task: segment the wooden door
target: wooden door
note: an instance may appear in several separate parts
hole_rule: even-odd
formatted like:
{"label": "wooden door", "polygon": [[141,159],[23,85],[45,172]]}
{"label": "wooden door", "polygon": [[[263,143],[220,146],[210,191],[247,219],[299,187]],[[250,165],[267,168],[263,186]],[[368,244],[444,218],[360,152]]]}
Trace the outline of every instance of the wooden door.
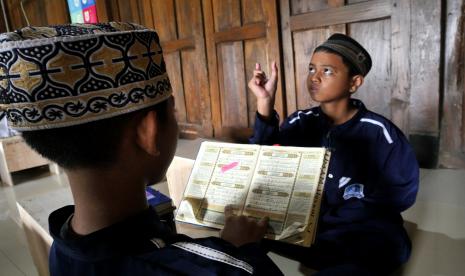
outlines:
{"label": "wooden door", "polygon": [[[247,89],[247,84],[258,61],[269,75],[271,62],[275,60],[279,63],[280,54],[277,19],[277,6],[275,0],[203,0],[203,8],[205,23],[205,32],[210,84],[210,92],[212,107],[212,119],[215,137],[226,137],[236,141],[244,140],[252,133],[251,128],[254,123],[256,108],[256,101],[254,95]],[[284,113],[284,106],[282,90],[279,85],[276,98],[276,108],[281,117]]]}
{"label": "wooden door", "polygon": [[464,64],[465,56],[465,2],[460,0],[447,0],[446,22],[445,41],[444,87],[443,110],[441,125],[441,136],[439,162],[439,166],[444,167],[465,169],[465,68]]}
{"label": "wooden door", "polygon": [[363,85],[355,95],[355,98],[360,98],[372,110],[392,119],[402,130],[408,132],[410,91],[410,69],[409,65],[410,35],[410,0],[375,0],[371,1],[351,0],[346,4],[344,0],[316,0],[312,1],[280,0],[281,10],[283,44],[285,65],[284,69],[286,86],[287,108],[289,113],[299,109],[307,108],[316,104],[311,99],[307,91],[306,85],[307,69],[313,50],[333,33],[338,32],[347,34],[353,37],[366,47],[373,59],[373,66]]}
{"label": "wooden door", "polygon": [[152,9],[155,29],[157,29],[164,51],[164,55],[174,94],[176,101],[177,117],[182,133],[190,135],[211,137],[213,133],[211,118],[210,97],[208,78],[207,61],[205,47],[205,40],[203,28],[202,7],[200,0],[158,0],[152,2]]}
{"label": "wooden door", "polygon": [[0,11],[0,32],[6,32],[8,26],[11,31],[28,26],[43,26],[61,24],[69,23],[70,21],[66,1],[62,0],[45,0],[23,1],[23,9],[21,6],[21,1],[15,0],[3,0],[4,7],[5,7],[7,24],[5,24],[3,12]]}

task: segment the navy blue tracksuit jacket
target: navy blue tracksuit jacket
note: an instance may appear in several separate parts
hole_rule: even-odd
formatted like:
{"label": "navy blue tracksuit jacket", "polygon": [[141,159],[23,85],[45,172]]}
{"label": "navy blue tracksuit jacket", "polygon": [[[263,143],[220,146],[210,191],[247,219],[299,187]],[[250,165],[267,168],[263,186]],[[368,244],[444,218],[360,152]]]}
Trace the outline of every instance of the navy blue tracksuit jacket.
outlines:
{"label": "navy blue tracksuit jacket", "polygon": [[312,147],[328,147],[331,151],[331,158],[324,189],[324,195],[321,208],[316,243],[311,250],[300,252],[300,248],[293,248],[291,254],[297,254],[296,258],[306,262],[318,261],[309,265],[320,268],[337,266],[362,267],[376,274],[389,271],[407,260],[410,254],[410,241],[403,227],[403,221],[400,213],[414,204],[417,192],[419,179],[419,168],[412,148],[403,134],[392,122],[380,115],[366,109],[361,101],[352,99],[351,104],[357,107],[358,111],[354,117],[342,125],[333,126],[319,107],[298,111],[287,118],[280,127],[277,112],[270,121],[264,121],[257,112],[253,135],[249,141],[255,144]]}
{"label": "navy blue tracksuit jacket", "polygon": [[54,240],[50,252],[49,258],[51,275],[83,275],[87,276],[96,275],[207,275],[283,275],[279,269],[256,243],[250,243],[240,247],[236,247],[224,240],[214,237],[198,239],[193,239],[184,235],[176,234],[162,224],[153,208],[148,209],[136,215],[118,223],[85,236],[77,236],[70,231],[69,220],[74,212],[74,206],[67,206],[54,211],[49,218],[50,232]]}

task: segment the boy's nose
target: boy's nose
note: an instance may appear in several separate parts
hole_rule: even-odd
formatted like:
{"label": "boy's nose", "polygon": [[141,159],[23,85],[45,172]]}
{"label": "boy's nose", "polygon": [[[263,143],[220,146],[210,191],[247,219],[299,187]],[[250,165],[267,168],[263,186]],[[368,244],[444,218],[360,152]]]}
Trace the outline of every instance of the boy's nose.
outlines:
{"label": "boy's nose", "polygon": [[316,74],[311,75],[311,81],[314,82],[320,82],[320,74],[317,70],[317,72],[314,73]]}

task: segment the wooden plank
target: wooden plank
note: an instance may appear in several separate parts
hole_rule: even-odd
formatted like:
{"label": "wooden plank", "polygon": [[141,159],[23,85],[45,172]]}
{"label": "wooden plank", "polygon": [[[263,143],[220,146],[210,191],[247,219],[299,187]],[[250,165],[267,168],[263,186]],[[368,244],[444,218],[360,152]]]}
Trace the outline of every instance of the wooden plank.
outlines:
{"label": "wooden plank", "polygon": [[412,8],[411,19],[411,40],[414,44],[411,48],[410,58],[411,78],[410,105],[410,132],[432,135],[437,137],[439,129],[439,100],[440,78],[440,58],[441,52],[437,50],[441,48],[441,5],[440,1],[432,1],[427,4],[421,0],[411,0]]}
{"label": "wooden plank", "polygon": [[463,67],[463,61],[465,57],[465,40],[462,34],[465,32],[465,2],[458,0],[447,0],[446,21],[445,44],[444,85],[443,110],[443,115],[441,123],[441,132],[439,166],[444,167],[461,168],[465,168],[464,146],[465,144],[464,131],[465,121],[465,96],[465,70]]}
{"label": "wooden plank", "polygon": [[[244,52],[245,74],[247,82],[253,75],[253,71],[255,68],[255,63],[260,63],[265,71],[269,73],[269,65],[266,57],[267,55],[267,38],[255,39],[244,41]],[[243,24],[251,24],[255,22],[264,22],[264,10],[263,1],[249,0],[242,1],[241,9]],[[248,126],[253,126],[257,109],[256,102],[256,98],[252,91],[247,88],[247,102],[248,122]]]}
{"label": "wooden plank", "polygon": [[410,0],[393,0],[392,3],[391,30],[391,52],[392,56],[391,75],[392,84],[391,115],[392,120],[404,133],[408,138],[409,130],[409,119],[410,83],[410,42],[410,19]]}
{"label": "wooden plank", "polygon": [[109,5],[107,5],[107,0],[95,0],[97,12],[98,22],[106,22],[113,21],[113,15],[111,14],[111,10],[109,9]]}
{"label": "wooden plank", "polygon": [[[186,110],[188,123],[202,125],[203,112],[209,113],[209,104],[207,107],[202,97],[200,82],[204,82],[205,86],[207,81],[206,77],[207,73],[206,68],[206,64],[201,61],[206,59],[201,53],[195,50],[186,50],[181,52],[183,76],[183,83],[185,91]],[[178,0],[176,3],[176,15],[178,30],[178,35],[180,38],[191,37],[192,43],[194,43],[192,37],[199,41],[203,40],[202,34],[201,11],[199,6],[189,0]]]}
{"label": "wooden plank", "polygon": [[[47,22],[47,17],[44,11],[46,11],[45,6],[44,0],[33,1],[29,0],[30,1],[24,1],[23,3],[25,14],[24,16],[21,12],[21,14],[24,18],[25,15],[28,19],[31,26],[44,26],[48,25]],[[41,12],[36,12],[38,11],[43,11]],[[26,24],[24,27],[27,26]]]}
{"label": "wooden plank", "polygon": [[195,139],[200,137],[204,137],[202,125],[197,123],[194,124],[190,123],[183,123],[179,125],[180,138],[187,139]]}
{"label": "wooden plank", "polygon": [[[185,85],[186,89],[192,89],[196,91],[195,97],[198,97],[199,105],[197,106],[190,105],[187,109],[188,114],[193,111],[198,114],[201,130],[199,134],[205,137],[213,137],[213,132],[211,107],[207,61],[205,45],[204,24],[203,24],[201,0],[196,0],[195,5],[192,5],[192,1],[186,0],[182,0],[184,9],[177,9],[185,13],[190,15],[190,20],[185,20],[182,22],[178,22],[178,30],[180,36],[186,36],[190,35],[194,37],[195,47],[195,51],[186,51],[182,52],[183,69]],[[187,86],[187,82],[191,84],[192,88]],[[195,121],[190,119],[188,121]]]}
{"label": "wooden plank", "polygon": [[292,16],[290,19],[290,25],[291,31],[303,30],[307,29],[323,27],[331,25],[348,23],[361,21],[378,19],[388,17],[391,15],[391,0],[374,0],[350,5],[313,12]]}
{"label": "wooden plank", "polygon": [[[246,84],[244,62],[243,42],[227,42],[218,44],[217,48],[219,81],[220,87],[222,127],[232,126],[237,127],[248,127]],[[213,1],[213,14],[215,22],[216,32],[226,31],[241,25],[241,21],[240,2],[232,0],[227,1]]]}
{"label": "wooden plank", "polygon": [[40,276],[50,275],[49,262],[48,258],[53,240],[49,233],[16,201],[16,206],[21,223],[21,227],[24,231],[24,232],[31,255],[38,273]]}
{"label": "wooden plank", "polygon": [[140,19],[138,9],[139,11],[138,5],[138,1],[133,1],[118,0],[113,2],[118,2],[119,13],[120,17],[120,21],[139,23],[140,23]]}
{"label": "wooden plank", "polygon": [[4,186],[13,186],[14,184],[10,173],[8,169],[8,165],[7,161],[5,157],[5,151],[4,144],[0,142],[0,171],[1,185]]}
{"label": "wooden plank", "polygon": [[229,29],[225,31],[217,32],[214,35],[215,42],[217,43],[237,41],[252,39],[261,38],[266,36],[266,28],[264,22],[259,23],[251,24],[240,27],[234,27]]}
{"label": "wooden plank", "polygon": [[110,20],[117,21],[122,21],[121,13],[120,12],[119,1],[109,0],[108,0],[107,7],[109,7],[110,12],[108,13],[112,15],[112,19]]}
{"label": "wooden plank", "polygon": [[[152,11],[155,27],[162,42],[177,40],[177,32],[175,14],[175,8],[173,0],[166,1],[164,0],[152,1]],[[167,70],[173,90],[173,94],[176,101],[177,118],[179,123],[187,122],[185,97],[184,96],[184,89],[182,79],[182,72],[180,56],[179,52],[173,52],[169,54],[164,54],[164,58]]]}
{"label": "wooden plank", "polygon": [[[320,29],[316,29],[304,31],[294,32],[293,36],[294,40],[294,53],[293,57],[295,64],[295,83],[296,88],[295,92],[296,96],[296,109],[305,109],[319,104],[312,100],[307,88],[308,67],[314,50],[316,47],[326,40],[329,35],[328,28],[322,28]],[[289,110],[289,113],[296,111],[294,110]]]}
{"label": "wooden plank", "polygon": [[290,2],[287,0],[280,0],[279,4],[281,24],[282,47],[283,51],[283,61],[280,65],[281,69],[284,73],[284,81],[282,77],[280,81],[285,84],[284,88],[285,92],[286,105],[287,109],[286,115],[290,114],[297,109],[296,87],[295,82],[294,61],[293,50],[294,49],[292,33],[290,27],[290,15],[291,17]]}
{"label": "wooden plank", "polygon": [[70,19],[68,10],[66,2],[61,0],[47,0],[49,1],[45,1],[45,8],[47,20],[47,25],[54,25],[70,23]]}
{"label": "wooden plank", "polygon": [[168,54],[173,52],[191,49],[195,49],[195,42],[193,36],[189,38],[181,39],[169,41],[166,41],[162,43],[162,47],[165,54]]}
{"label": "wooden plank", "polygon": [[[276,94],[275,99],[275,108],[280,117],[284,119],[287,113],[285,102],[285,96],[283,92],[283,77],[282,72],[281,49],[279,43],[278,9],[276,0],[271,1],[267,0],[262,0],[262,4],[264,11],[265,20],[266,26],[266,38],[267,54],[268,68],[270,68],[273,61],[276,61],[278,66],[278,82]],[[270,69],[269,69],[268,73],[271,74]]]}
{"label": "wooden plank", "polygon": [[[11,31],[10,27],[9,18],[9,11],[6,0],[1,0],[4,1],[0,3],[0,31],[1,33]],[[3,10],[4,9],[5,10],[5,14],[4,15]],[[2,10],[2,6],[3,8]]]}
{"label": "wooden plank", "polygon": [[[331,25],[329,26],[329,30],[331,34],[336,33],[341,33],[346,34],[346,24],[337,24],[335,25]],[[332,8],[335,8],[344,6],[345,2],[345,0],[328,0],[328,6]]]}
{"label": "wooden plank", "polygon": [[140,4],[139,5],[139,11],[141,19],[141,23],[145,26],[149,28],[155,28],[154,23],[153,21],[151,0],[141,0]]}
{"label": "wooden plank", "polygon": [[312,12],[313,11],[317,11],[329,8],[329,3],[327,3],[331,0],[314,0],[308,1],[294,0],[288,1],[288,5],[290,2],[290,15],[296,15],[304,13]]}
{"label": "wooden plank", "polygon": [[208,68],[208,72],[210,89],[211,109],[213,128],[213,134],[215,137],[219,137],[222,135],[221,130],[221,103],[219,90],[218,73],[217,53],[216,44],[214,38],[215,27],[214,23],[213,12],[213,7],[212,0],[202,0],[203,13],[204,19],[205,37],[207,53]]}
{"label": "wooden plank", "polygon": [[4,2],[7,8],[7,11],[9,14],[8,18],[10,19],[9,24],[10,22],[10,31],[12,31],[23,27],[27,25],[23,15],[18,1],[12,0],[4,0]]}
{"label": "wooden plank", "polygon": [[354,23],[348,24],[349,35],[362,44],[370,54],[372,61],[372,68],[365,78],[364,83],[353,96],[363,101],[368,109],[383,115],[389,119],[391,116],[391,89],[392,82],[390,74],[391,70],[391,65],[394,61],[394,67],[396,61],[391,58],[391,23],[390,19],[384,19],[375,21]]}
{"label": "wooden plank", "polygon": [[140,24],[142,23],[141,18],[139,11],[139,1],[127,1],[125,2],[129,4],[131,15],[131,19],[126,21],[137,23]]}
{"label": "wooden plank", "polygon": [[47,164],[50,162],[44,158],[37,153],[28,146],[19,135],[11,138],[2,139],[1,142],[3,144],[4,154],[8,167],[7,167],[9,172],[14,172]]}

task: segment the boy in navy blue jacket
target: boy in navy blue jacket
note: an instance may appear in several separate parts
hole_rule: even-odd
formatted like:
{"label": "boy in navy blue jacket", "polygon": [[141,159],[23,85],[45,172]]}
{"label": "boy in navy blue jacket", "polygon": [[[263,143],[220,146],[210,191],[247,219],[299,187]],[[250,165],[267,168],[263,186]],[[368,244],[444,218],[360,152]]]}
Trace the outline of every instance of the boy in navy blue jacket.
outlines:
{"label": "boy in navy blue jacket", "polygon": [[320,103],[318,107],[297,111],[287,118],[280,127],[277,113],[273,110],[277,81],[277,65],[273,63],[269,80],[257,63],[253,76],[248,85],[257,98],[257,112],[253,135],[250,139],[250,143],[273,145],[315,147],[328,147],[332,154],[327,176],[319,220],[316,243],[308,249],[269,242],[270,248],[299,260],[310,267],[320,270],[319,274],[336,275],[346,275],[352,273],[356,275],[381,275],[389,273],[408,260],[411,249],[411,243],[403,227],[403,220],[400,213],[413,205],[418,190],[419,168],[413,151],[404,135],[392,122],[380,115],[368,110],[360,100],[351,99],[351,95],[363,84],[364,78],[371,68],[372,63],[370,55],[358,42],[343,34],[334,34],[325,42],[316,48],[310,61],[307,82],[308,90],[313,100]]}
{"label": "boy in navy blue jacket", "polygon": [[52,213],[49,218],[50,231],[54,240],[50,253],[50,271],[52,275],[258,275],[282,274],[258,244],[267,229],[267,219],[258,222],[243,216],[235,216],[230,209],[225,210],[225,225],[219,238],[194,239],[172,232],[161,223],[154,209],[148,206],[145,193],[145,186],[160,181],[173,158],[176,146],[178,129],[174,113],[174,101],[157,33],[136,24],[112,22],[96,24],[77,24],[48,27],[27,27],[12,33],[0,34],[0,101],[12,128],[21,131],[26,142],[41,154],[63,167],[68,176],[75,205],[61,208]]}

